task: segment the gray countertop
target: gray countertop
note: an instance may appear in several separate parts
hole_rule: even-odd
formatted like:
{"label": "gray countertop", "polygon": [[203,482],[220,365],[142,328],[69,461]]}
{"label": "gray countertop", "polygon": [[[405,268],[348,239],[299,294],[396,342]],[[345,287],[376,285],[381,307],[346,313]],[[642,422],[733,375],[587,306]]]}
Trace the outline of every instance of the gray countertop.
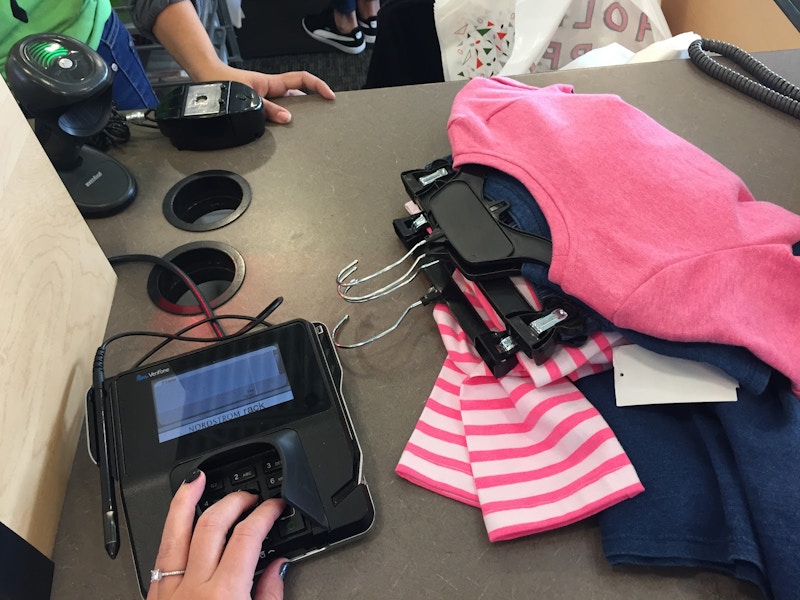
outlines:
{"label": "gray countertop", "polygon": [[[342,92],[333,103],[309,96],[282,100],[295,114],[290,126],[268,126],[264,137],[244,147],[211,153],[179,152],[155,130],[134,128],[132,140],[113,154],[130,168],[139,182],[139,198],[122,214],[89,223],[107,256],[138,252],[162,255],[183,244],[201,240],[225,241],[243,255],[247,271],[241,290],[217,312],[255,314],[279,294],[286,298],[273,319],[307,318],[333,325],[346,312],[352,319],[342,333],[345,341],[363,338],[391,324],[406,306],[424,293],[426,284],[419,280],[391,297],[363,305],[346,305],[336,294],[334,276],[347,263],[358,257],[367,273],[398,258],[404,252],[390,221],[405,214],[400,173],[450,152],[445,127],[451,102],[461,83]],[[692,599],[761,597],[754,589],[727,577],[706,572],[610,568],[603,557],[598,529],[593,519],[510,542],[490,544],[479,511],[410,484],[393,473],[446,355],[428,307],[417,309],[393,335],[362,349],[341,351],[345,393],[365,455],[365,471],[375,500],[377,516],[373,529],[362,539],[294,566],[287,579],[287,599],[337,598],[566,598]],[[743,178],[757,199],[772,201],[800,213],[800,189],[796,150],[800,123],[706,77],[685,60],[527,76],[523,80],[536,86],[562,82],[574,84],[578,92],[614,92],[719,160]],[[55,549],[54,599],[133,599],[139,594],[125,529],[120,556],[111,562],[102,546],[98,473],[81,445],[75,459]],[[163,218],[161,204],[166,192],[182,177],[208,169],[228,169],[247,179],[253,191],[252,204],[240,219],[214,232],[192,233],[176,229]],[[122,266],[107,333],[134,329],[176,330],[191,321],[157,310],[146,294],[147,265]],[[110,374],[129,367],[151,342],[116,343],[109,351],[106,369]],[[800,81],[800,51],[762,54],[762,60],[791,80]]]}

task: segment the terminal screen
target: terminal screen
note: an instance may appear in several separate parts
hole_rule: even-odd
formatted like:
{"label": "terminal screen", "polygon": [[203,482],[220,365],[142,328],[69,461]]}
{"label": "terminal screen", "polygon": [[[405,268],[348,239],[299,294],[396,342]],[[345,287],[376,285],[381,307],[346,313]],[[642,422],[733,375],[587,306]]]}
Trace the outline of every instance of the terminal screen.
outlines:
{"label": "terminal screen", "polygon": [[159,443],[164,442],[290,401],[294,398],[277,344],[263,348],[182,373],[169,375],[152,381],[152,389],[155,406]]}

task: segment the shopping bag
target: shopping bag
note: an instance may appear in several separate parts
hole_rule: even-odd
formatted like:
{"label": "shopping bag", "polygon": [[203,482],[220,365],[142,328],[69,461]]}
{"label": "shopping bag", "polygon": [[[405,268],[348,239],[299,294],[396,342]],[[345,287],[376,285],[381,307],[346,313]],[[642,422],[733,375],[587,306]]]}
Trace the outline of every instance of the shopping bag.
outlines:
{"label": "shopping bag", "polygon": [[515,75],[524,73],[555,70],[594,48],[617,42],[635,53],[653,43],[670,37],[669,28],[657,0],[434,0],[434,18],[440,45],[445,80],[450,81],[497,75]]}

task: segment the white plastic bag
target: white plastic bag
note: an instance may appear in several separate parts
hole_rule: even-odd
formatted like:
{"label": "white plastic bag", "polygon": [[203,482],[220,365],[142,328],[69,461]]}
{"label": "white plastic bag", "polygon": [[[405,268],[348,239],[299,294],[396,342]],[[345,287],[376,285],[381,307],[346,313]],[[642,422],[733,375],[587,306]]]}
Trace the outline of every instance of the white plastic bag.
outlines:
{"label": "white plastic bag", "polygon": [[449,81],[483,76],[520,74],[529,72],[555,70],[592,49],[615,42],[636,53],[654,42],[669,38],[671,34],[658,0],[434,0],[434,16],[441,49],[444,77]]}

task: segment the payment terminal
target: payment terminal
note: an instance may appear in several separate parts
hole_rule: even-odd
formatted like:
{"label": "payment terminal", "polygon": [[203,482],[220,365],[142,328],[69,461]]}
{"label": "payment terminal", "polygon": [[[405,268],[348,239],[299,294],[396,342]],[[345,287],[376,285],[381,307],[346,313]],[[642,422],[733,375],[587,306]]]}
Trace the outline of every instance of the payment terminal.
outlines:
{"label": "payment terminal", "polygon": [[92,392],[86,397],[90,452],[94,459],[102,449],[103,425],[108,447],[110,477],[118,482],[141,592],[146,595],[171,497],[194,468],[206,473],[206,489],[197,509],[197,516],[232,490],[248,490],[263,499],[281,496],[287,507],[263,544],[258,573],[274,558],[300,559],[365,533],[374,521],[374,506],[362,472],[362,453],[341,391],[342,371],[325,325],[301,320],[294,320],[114,376],[104,380],[106,415],[102,424],[90,416],[99,414]]}

